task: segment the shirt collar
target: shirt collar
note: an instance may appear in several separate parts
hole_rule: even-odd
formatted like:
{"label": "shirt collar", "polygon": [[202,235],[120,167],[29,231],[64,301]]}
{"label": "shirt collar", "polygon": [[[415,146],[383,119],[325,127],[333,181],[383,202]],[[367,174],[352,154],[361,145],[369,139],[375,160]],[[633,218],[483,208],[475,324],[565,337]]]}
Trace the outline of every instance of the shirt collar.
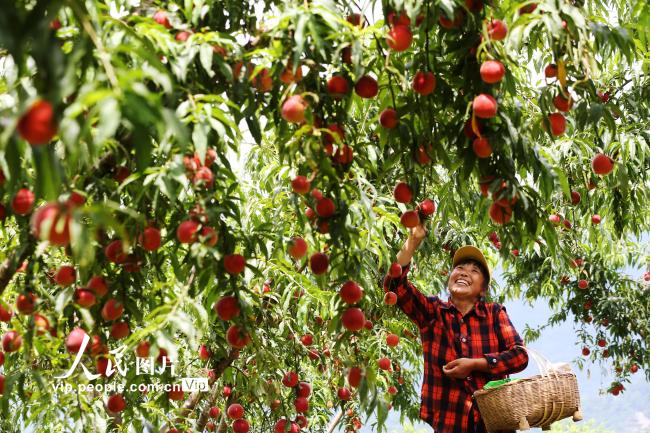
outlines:
{"label": "shirt collar", "polygon": [[[471,311],[475,311],[478,317],[486,317],[486,313],[487,309],[485,302],[482,297],[475,303],[472,309],[468,313],[468,315]],[[446,309],[452,309],[458,311],[454,304],[451,301],[451,297],[449,297],[447,302],[443,301],[441,304],[441,308]]]}

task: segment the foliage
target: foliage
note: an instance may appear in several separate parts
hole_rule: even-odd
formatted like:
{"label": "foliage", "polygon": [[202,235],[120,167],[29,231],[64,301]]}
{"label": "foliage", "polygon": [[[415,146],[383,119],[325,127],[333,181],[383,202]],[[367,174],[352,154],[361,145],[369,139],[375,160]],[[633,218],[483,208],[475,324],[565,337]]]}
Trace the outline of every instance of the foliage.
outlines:
{"label": "foliage", "polygon": [[563,421],[563,422],[554,423],[550,431],[556,433],[579,433],[583,432],[606,433],[613,433],[609,430],[601,427],[597,425],[592,421],[588,422],[583,422],[575,423]]}
{"label": "foliage", "polygon": [[[344,411],[345,431],[356,430],[367,415],[375,414],[381,432],[389,409],[413,420],[418,418],[420,349],[415,327],[395,308],[384,305],[380,282],[406,236],[399,214],[415,206],[396,203],[391,193],[398,180],[410,184],[416,201],[433,198],[437,206],[412,276],[419,288],[444,287],[450,252],[467,243],[478,245],[505,270],[506,286],[491,288],[494,300],[516,296],[547,299],[556,312],[549,323],[563,321],[573,312],[578,336],[595,363],[611,356],[620,372],[610,391],[625,383],[636,365],[650,378],[650,287],[621,273],[620,268],[648,266],[648,245],[640,240],[650,229],[647,50],[650,10],[645,2],[540,1],[532,14],[518,11],[525,3],[505,0],[470,12],[468,2],[409,0],[375,2],[187,0],[182,2],[71,0],[62,2],[23,0],[3,3],[0,15],[0,109],[4,124],[0,137],[0,260],[0,305],[14,309],[18,296],[33,293],[38,297],[36,314],[16,314],[0,331],[16,330],[24,337],[20,351],[5,354],[2,431],[166,431],[172,427],[204,431],[211,405],[222,408],[217,429],[231,422],[223,414],[229,403],[242,402],[253,432],[270,431],[280,417],[295,419],[295,391],[280,384],[285,371],[294,371],[311,384],[309,431],[325,431],[334,408]],[[148,340],[152,357],[165,349],[182,377],[209,377],[211,390],[173,402],[165,392],[124,392],[128,407],[118,414],[105,410],[107,393],[76,391],[76,385],[89,382],[80,370],[65,380],[55,379],[73,363],[64,340],[77,325],[112,349],[127,345],[125,364],[135,366],[134,348]],[[37,207],[57,201],[70,219],[70,245],[59,246],[35,236],[31,213],[17,214],[10,204],[21,187],[35,191]],[[44,145],[30,145],[20,131],[23,118],[38,98],[52,103],[57,134]],[[360,306],[373,327],[352,333],[341,326],[341,314],[347,309],[337,292],[346,280],[355,280],[365,291]],[[398,53],[387,46],[388,14],[405,10],[414,39],[410,49]],[[123,302],[130,335],[118,340],[101,312],[108,296]],[[74,300],[95,274],[108,279],[110,294],[87,309]],[[548,119],[557,95],[572,96],[566,133],[554,137]],[[282,106],[290,95],[302,95],[308,106],[303,123],[289,123],[282,117]],[[125,377],[99,378],[99,384],[174,382],[170,371],[151,377],[129,370]],[[492,94],[499,103],[498,116],[483,120],[474,114],[471,101],[480,93]],[[193,243],[179,243],[176,228],[189,219],[216,232],[216,244],[206,231]],[[507,69],[502,83],[490,85],[481,80],[479,67],[487,59],[499,59]],[[351,366],[364,367],[364,378],[347,403],[336,396]],[[227,294],[236,297],[243,312],[231,321],[220,320],[212,306]],[[432,71],[437,79],[434,92],[425,96],[413,91],[411,83],[417,71]],[[352,88],[366,73],[377,79],[379,92],[375,98],[363,99]],[[240,352],[226,341],[226,330],[234,323],[253,338]],[[311,273],[307,258],[316,251],[329,254],[329,269],[322,276]],[[333,216],[309,218],[306,208],[318,209],[318,192],[335,202]],[[146,251],[140,238],[147,226],[161,229],[162,243],[155,251]],[[596,176],[589,163],[598,152],[614,159],[614,171]],[[66,263],[74,265],[78,277],[71,286],[56,285],[54,272]],[[491,39],[486,19],[502,18],[510,30],[504,42]],[[288,253],[290,239],[301,235],[309,245],[309,255],[295,261]],[[377,119],[385,108],[395,108],[400,120],[394,129],[383,128]],[[472,149],[477,134],[490,140],[493,154],[480,159]],[[120,263],[110,261],[105,247],[120,239],[127,257]],[[342,75],[349,89],[343,97],[328,91],[327,79]],[[245,273],[228,272],[227,259],[235,253],[246,257]],[[310,180],[309,194],[293,193],[290,182],[301,174]],[[490,208],[513,211],[508,224],[498,224],[487,215]],[[445,30],[438,21],[464,11],[461,26]],[[378,370],[377,359],[390,356],[394,372]],[[401,336],[398,349],[385,345],[388,332]],[[544,78],[543,69],[551,63],[557,66],[557,78]],[[81,361],[94,372],[98,357],[89,353]],[[346,16],[362,12],[365,25],[353,25]],[[213,354],[206,361],[196,357],[201,343]],[[315,337],[311,347],[300,343],[306,333]],[[84,205],[71,205],[75,193],[83,195]],[[582,201],[572,205],[571,191],[579,192]],[[547,218],[554,213],[562,217],[557,226]],[[588,279],[588,289],[577,288],[579,279]],[[74,393],[52,386],[72,384]],[[169,22],[153,20],[163,10]]]}

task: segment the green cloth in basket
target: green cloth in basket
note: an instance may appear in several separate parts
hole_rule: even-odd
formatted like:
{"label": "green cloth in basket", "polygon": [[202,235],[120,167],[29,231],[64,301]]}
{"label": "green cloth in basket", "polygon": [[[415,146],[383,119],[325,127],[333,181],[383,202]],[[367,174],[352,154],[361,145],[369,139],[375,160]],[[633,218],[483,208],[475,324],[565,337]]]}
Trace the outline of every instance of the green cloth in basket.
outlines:
{"label": "green cloth in basket", "polygon": [[487,382],[483,388],[483,389],[487,390],[490,389],[494,389],[502,386],[506,384],[511,382],[515,382],[521,380],[516,378],[512,379],[511,378],[507,378],[505,379],[498,380]]}

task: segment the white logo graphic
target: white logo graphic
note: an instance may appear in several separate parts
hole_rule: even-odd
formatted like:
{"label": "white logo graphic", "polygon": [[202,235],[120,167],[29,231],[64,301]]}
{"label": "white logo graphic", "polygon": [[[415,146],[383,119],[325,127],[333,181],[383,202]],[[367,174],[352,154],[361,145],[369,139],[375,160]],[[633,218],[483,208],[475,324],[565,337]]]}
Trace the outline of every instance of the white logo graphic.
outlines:
{"label": "white logo graphic", "polygon": [[[152,375],[155,373],[162,374],[169,365],[172,376],[175,376],[175,370],[173,360],[163,356],[161,360],[161,366],[157,371],[155,367],[155,358],[137,358],[136,365],[136,375]],[[56,379],[64,379],[70,377],[80,364],[87,379],[90,381],[100,378],[101,374],[92,374],[85,365],[80,362],[90,340],[89,336],[85,333],[81,346],[71,367],[63,376],[55,376]],[[122,367],[121,362],[126,350],[126,346],[122,346],[109,352],[115,360],[115,366],[118,369],[113,369],[113,362],[109,357],[107,360],[107,365],[105,373],[105,377],[110,377],[117,372],[122,376],[126,376],[128,370]],[[191,380],[202,381],[198,378]],[[192,386],[200,386],[193,383]],[[205,381],[207,387],[207,378]]]}

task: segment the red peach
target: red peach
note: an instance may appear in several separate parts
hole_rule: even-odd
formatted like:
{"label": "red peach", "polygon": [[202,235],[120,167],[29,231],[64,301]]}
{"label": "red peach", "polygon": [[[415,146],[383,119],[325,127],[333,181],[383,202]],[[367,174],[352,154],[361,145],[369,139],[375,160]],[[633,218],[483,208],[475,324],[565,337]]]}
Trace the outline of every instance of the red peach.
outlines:
{"label": "red peach", "polygon": [[411,211],[406,211],[401,215],[400,222],[402,225],[408,228],[412,228],[417,226],[420,222],[419,216],[417,211],[413,210],[409,210]]}
{"label": "red peach", "polygon": [[240,315],[240,308],[239,303],[237,298],[233,296],[224,296],[215,304],[214,309],[217,313],[220,319],[228,321]]}
{"label": "red peach", "polygon": [[13,199],[11,204],[13,212],[18,215],[26,215],[30,213],[32,209],[35,200],[35,196],[33,192],[25,188],[21,188],[23,189],[18,190],[16,194]]}
{"label": "red peach", "polygon": [[378,367],[382,370],[387,371],[391,371],[391,362],[389,358],[385,357],[378,359]]}
{"label": "red peach", "polygon": [[202,242],[211,247],[214,247],[218,241],[218,235],[215,229],[211,227],[207,226],[203,226],[200,233],[200,237]]}
{"label": "red peach", "polygon": [[436,86],[436,78],[433,73],[428,71],[424,72],[423,71],[419,71],[414,75],[412,83],[412,87],[415,92],[420,94],[424,96],[431,94],[435,90]]}
{"label": "red peach", "polygon": [[288,371],[290,372],[285,373],[282,380],[283,385],[287,387],[292,388],[296,386],[299,382],[299,377],[297,373],[292,371]]}
{"label": "red peach", "polygon": [[305,194],[310,191],[311,183],[306,176],[298,175],[291,181],[291,185],[292,189],[295,193],[301,194]]}
{"label": "red peach", "polygon": [[323,198],[318,200],[316,206],[316,212],[320,217],[325,218],[331,217],[335,211],[335,205],[333,201],[329,198]]}
{"label": "red peach", "polygon": [[319,275],[325,273],[329,265],[329,257],[325,253],[317,252],[312,254],[310,258],[309,263],[310,268],[315,275]]}
{"label": "red peach", "polygon": [[560,113],[552,113],[548,116],[548,120],[550,124],[552,135],[557,136],[563,135],[566,129],[566,120],[564,116]]}
{"label": "red peach", "polygon": [[119,264],[123,263],[127,260],[127,255],[123,248],[122,240],[114,240],[106,246],[104,250],[104,254],[107,260],[114,263]]}
{"label": "red peach", "polygon": [[117,340],[122,339],[126,337],[130,334],[130,330],[129,326],[127,322],[116,322],[112,325],[110,333],[111,337]]}
{"label": "red peach", "polygon": [[123,312],[124,312],[124,308],[123,304],[116,300],[112,298],[107,301],[104,305],[101,311],[102,318],[106,321],[112,321],[117,319],[122,316]]}
{"label": "red peach", "polygon": [[365,98],[374,98],[378,93],[378,83],[372,76],[366,75],[360,78],[355,85],[355,91],[360,97]]}
{"label": "red peach", "polygon": [[348,82],[346,78],[342,76],[333,76],[328,80],[327,85],[328,93],[335,99],[339,99],[346,95],[349,91],[349,87]]}
{"label": "red peach", "polygon": [[0,322],[8,322],[12,319],[13,313],[10,307],[8,306],[5,307],[0,301]]}
{"label": "red peach", "polygon": [[507,28],[506,24],[502,21],[497,19],[492,19],[487,26],[488,34],[492,40],[502,40],[506,37],[507,33]]}
{"label": "red peach", "polygon": [[391,129],[395,128],[399,122],[399,117],[397,111],[391,108],[386,108],[381,112],[379,120],[380,120],[380,123],[384,128]]}
{"label": "red peach", "polygon": [[281,113],[282,118],[291,123],[303,123],[305,118],[305,111],[308,106],[307,101],[300,95],[292,95],[283,103]]}
{"label": "red peach", "polygon": [[491,118],[497,115],[498,105],[496,100],[490,95],[486,94],[480,94],[474,98],[473,103],[473,110],[476,116],[480,118]]}
{"label": "red peach", "polygon": [[581,199],[579,192],[575,191],[571,191],[571,203],[574,205],[580,203]]}
{"label": "red peach", "polygon": [[245,257],[239,254],[232,254],[224,256],[224,267],[227,272],[232,275],[236,275],[244,271],[246,265],[246,261]]}
{"label": "red peach", "polygon": [[294,236],[289,243],[287,250],[289,255],[295,259],[300,259],[306,254],[308,247],[307,242],[303,238],[298,236]]}
{"label": "red peach", "polygon": [[544,72],[546,78],[552,78],[557,76],[557,66],[554,64],[550,64],[545,67]]}
{"label": "red peach", "polygon": [[246,346],[251,340],[250,336],[241,329],[236,325],[231,325],[227,331],[226,336],[227,341],[229,345],[235,348],[240,349]]}
{"label": "red peach", "polygon": [[480,68],[480,74],[483,81],[489,84],[494,84],[500,82],[505,74],[505,69],[504,65],[500,61],[494,60],[488,60],[483,63]]}
{"label": "red peach", "polygon": [[36,237],[42,240],[48,240],[52,245],[65,246],[70,243],[70,228],[71,216],[57,202],[50,202],[38,208],[32,215],[30,223],[33,231]]}
{"label": "red peach", "polygon": [[563,95],[561,94],[557,94],[553,100],[554,105],[559,111],[563,112],[567,112],[571,109],[573,102],[572,98],[569,95],[569,99],[565,99]]}
{"label": "red peach", "polygon": [[78,353],[81,348],[84,339],[87,334],[82,328],[76,327],[70,333],[66,338],[65,342],[66,348],[69,352],[74,354]]}
{"label": "red peach", "polygon": [[61,286],[68,286],[74,283],[76,279],[76,272],[74,266],[64,265],[59,268],[55,274],[54,279],[57,284]]}
{"label": "red peach", "polygon": [[168,19],[167,15],[165,11],[160,10],[156,12],[155,12],[153,16],[154,21],[162,25],[168,29],[172,27]]}
{"label": "red peach", "polygon": [[362,370],[358,367],[351,367],[348,373],[348,382],[350,386],[355,387],[355,388],[359,386],[362,378]]}
{"label": "red peach", "polygon": [[122,412],[126,407],[126,402],[121,394],[113,394],[108,398],[106,406],[109,412],[116,413]]}
{"label": "red peach", "polygon": [[108,290],[107,284],[104,278],[100,276],[93,276],[86,285],[86,287],[94,292],[96,296],[101,297],[105,296],[107,294]]}
{"label": "red peach", "polygon": [[395,305],[397,302],[397,296],[394,292],[388,291],[390,292],[385,293],[384,299],[384,303],[387,305]]}
{"label": "red peach", "polygon": [[386,40],[389,47],[393,50],[399,52],[407,50],[410,47],[413,37],[409,27],[400,24],[391,28],[389,32]]}
{"label": "red peach", "polygon": [[403,182],[399,182],[395,187],[393,191],[393,195],[396,201],[400,203],[409,203],[413,197],[413,193],[410,187],[407,183]]}
{"label": "red peach", "polygon": [[74,298],[77,304],[83,308],[90,308],[95,304],[96,300],[95,294],[91,290],[81,289],[76,289]]}
{"label": "red peach", "polygon": [[356,282],[349,280],[343,284],[340,290],[339,294],[345,303],[350,304],[356,304],[361,300],[363,296],[363,292],[360,286]]}
{"label": "red peach", "polygon": [[50,142],[52,138],[57,132],[57,125],[54,110],[52,106],[48,101],[42,100],[37,100],[22,116],[19,121],[17,127],[19,135],[33,146],[37,146],[44,145]]}
{"label": "red peach", "polygon": [[602,175],[607,175],[613,170],[614,162],[611,158],[604,154],[598,153],[592,158],[591,165],[593,170],[595,174]]}
{"label": "red peach", "polygon": [[420,203],[418,207],[419,212],[422,214],[426,217],[432,215],[435,211],[436,207],[434,202],[430,199],[426,199]]}
{"label": "red peach", "polygon": [[31,314],[34,310],[37,299],[37,296],[32,292],[28,292],[21,294],[17,297],[16,304],[16,308],[18,312],[22,314],[27,315]]}
{"label": "red peach", "polygon": [[346,401],[350,400],[351,396],[351,395],[350,391],[346,388],[339,388],[337,394],[340,400]]}
{"label": "red peach", "polygon": [[15,352],[19,350],[22,344],[22,337],[18,332],[14,330],[10,330],[3,335],[2,342],[2,347],[3,351],[7,353],[11,353]]}
{"label": "red peach", "polygon": [[489,142],[484,136],[480,138],[476,138],[473,142],[472,146],[473,150],[477,157],[482,158],[486,158],[490,157],[493,152],[492,148]]}
{"label": "red peach", "polygon": [[509,222],[511,218],[512,214],[512,209],[508,206],[501,206],[496,203],[492,203],[489,209],[489,216],[494,223],[499,224],[505,224]]}
{"label": "red peach", "polygon": [[341,321],[344,327],[348,330],[354,332],[359,330],[363,328],[365,321],[365,316],[363,312],[360,308],[354,307],[350,307],[345,311],[341,317]]}

